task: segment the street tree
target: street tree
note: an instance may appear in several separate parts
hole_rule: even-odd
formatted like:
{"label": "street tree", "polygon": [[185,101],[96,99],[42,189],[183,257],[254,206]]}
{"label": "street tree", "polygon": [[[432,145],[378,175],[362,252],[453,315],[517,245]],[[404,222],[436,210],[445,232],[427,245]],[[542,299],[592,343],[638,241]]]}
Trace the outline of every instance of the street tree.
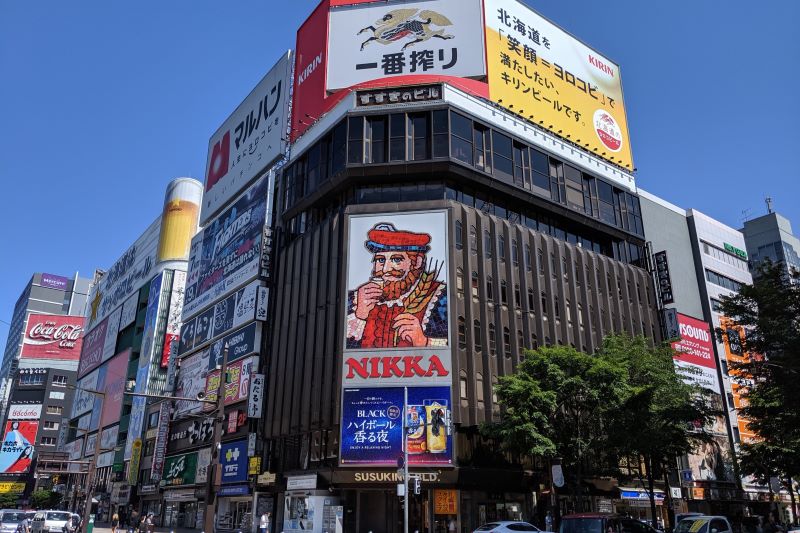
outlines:
{"label": "street tree", "polygon": [[646,338],[641,336],[613,335],[605,338],[598,356],[626,369],[626,398],[610,415],[608,430],[609,447],[621,457],[632,457],[644,465],[644,475],[650,502],[653,528],[657,527],[656,517],[655,480],[658,472],[663,472],[665,479],[667,470],[677,457],[689,453],[699,444],[710,439],[704,429],[716,414],[707,393],[703,389],[685,382],[683,377],[677,373],[673,361],[674,351],[668,344],[652,346]]}
{"label": "street tree", "polygon": [[588,451],[605,449],[607,442],[606,422],[625,400],[628,394],[626,368],[621,364],[607,358],[581,353],[568,346],[551,346],[526,352],[515,373],[500,378],[495,390],[499,401],[504,410],[500,421],[483,427],[483,434],[494,439],[504,450],[521,455],[551,458],[560,457],[565,470],[574,479],[573,492],[577,504],[583,470],[584,458]]}
{"label": "street tree", "polygon": [[[800,397],[797,393],[797,384],[800,379],[800,274],[795,271],[788,273],[784,266],[767,261],[758,264],[754,284],[744,284],[736,295],[721,298],[720,312],[737,326],[718,330],[717,334],[733,347],[741,346],[743,360],[729,364],[731,374],[742,388],[742,402],[737,411],[756,436],[755,442],[746,442],[741,445],[740,460],[742,472],[769,481],[769,477],[779,477],[789,489],[795,507],[791,478],[800,478]],[[759,470],[766,467],[772,471],[765,478]]]}

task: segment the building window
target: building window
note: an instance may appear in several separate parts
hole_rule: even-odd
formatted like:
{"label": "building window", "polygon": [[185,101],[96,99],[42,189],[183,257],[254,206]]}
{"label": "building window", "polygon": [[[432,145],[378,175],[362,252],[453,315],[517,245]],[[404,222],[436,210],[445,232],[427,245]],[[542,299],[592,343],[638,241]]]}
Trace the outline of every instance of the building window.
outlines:
{"label": "building window", "polygon": [[473,323],[473,331],[474,341],[473,339],[475,351],[479,352],[482,351],[481,336],[481,326],[480,321],[476,319]]}
{"label": "building window", "polygon": [[534,350],[538,349],[539,345],[538,344],[538,338],[536,334],[532,332],[531,337],[531,349]]}
{"label": "building window", "polygon": [[549,168],[549,159],[546,154],[534,149],[530,149],[531,171],[531,177],[534,190],[549,195],[550,191]]}
{"label": "building window", "polygon": [[740,291],[741,287],[741,283],[723,275],[717,273],[713,271],[706,269],[706,276],[708,281],[714,284],[725,288],[732,291],[736,292]]}
{"label": "building window", "polygon": [[494,298],[493,291],[493,277],[489,276],[486,281],[486,296],[487,300],[489,303],[493,303]]}
{"label": "building window", "polygon": [[45,374],[21,374],[19,377],[19,385],[40,385],[44,383]]}
{"label": "building window", "polygon": [[515,306],[517,309],[521,308],[521,293],[520,286],[519,284],[515,284],[514,289],[514,302]]}
{"label": "building window", "polygon": [[59,428],[59,424],[58,422],[50,421],[44,421],[43,424],[43,429],[48,430],[58,430]]}
{"label": "building window", "polygon": [[364,159],[364,148],[363,144],[364,132],[364,118],[359,116],[355,117],[350,117],[348,123],[348,163],[359,164],[363,163]]}
{"label": "building window", "polygon": [[498,247],[499,257],[501,262],[505,262],[506,258],[505,243],[505,239],[504,235],[500,234],[498,237]]}
{"label": "building window", "polygon": [[541,299],[541,303],[544,320],[547,320],[547,296],[546,294],[543,290],[540,295]]}
{"label": "building window", "polygon": [[496,335],[495,328],[494,324],[490,323],[488,329],[489,349],[489,353],[494,356],[496,353]]}
{"label": "building window", "polygon": [[564,170],[566,190],[566,202],[569,207],[580,212],[585,212],[584,203],[583,176],[579,170],[569,165],[564,165]]}
{"label": "building window", "polygon": [[514,266],[518,266],[519,264],[519,253],[517,241],[512,239],[511,252],[512,262]]}
{"label": "building window", "polygon": [[408,139],[409,143],[408,147],[408,151],[410,155],[409,159],[417,161],[430,159],[431,150],[430,145],[431,137],[429,115],[428,113],[418,113],[414,114],[410,114],[408,120]]}
{"label": "building window", "polygon": [[369,116],[367,120],[366,152],[368,155],[370,163],[384,163],[387,159],[387,116]]}
{"label": "building window", "polygon": [[45,446],[55,446],[58,440],[54,437],[46,437],[42,436],[40,440],[40,445]]}
{"label": "building window", "polygon": [[500,285],[500,293],[501,301],[502,305],[507,305],[508,303],[507,287],[507,283],[505,280],[501,280]]}
{"label": "building window", "polygon": [[66,386],[67,384],[67,378],[66,376],[58,375],[54,375],[52,378],[52,384],[55,386]]}
{"label": "building window", "polygon": [[493,249],[490,231],[485,229],[484,234],[484,255],[486,259],[493,259]]}
{"label": "building window", "polygon": [[509,358],[511,354],[511,336],[509,327],[503,327],[503,333],[504,355]]}
{"label": "building window", "polygon": [[459,349],[465,350],[467,345],[466,332],[466,323],[464,317],[460,316],[458,318],[458,341]]}
{"label": "building window", "polygon": [[476,300],[479,296],[479,280],[477,271],[472,271],[471,276],[472,295]]}
{"label": "building window", "polygon": [[468,395],[467,393],[468,389],[468,385],[467,381],[466,372],[462,370],[460,373],[459,382],[460,393],[461,407],[468,407]]}
{"label": "building window", "polygon": [[458,219],[455,223],[455,245],[456,249],[461,250],[463,247],[463,229],[462,222]]}
{"label": "building window", "polygon": [[710,299],[712,309],[713,311],[718,313],[722,312],[722,303],[720,300],[713,298]]}
{"label": "building window", "polygon": [[531,248],[529,244],[525,244],[525,267],[528,272],[532,272],[532,263]]}
{"label": "building window", "polygon": [[491,146],[490,136],[491,130],[482,126],[475,124],[473,130],[473,142],[474,154],[473,152],[474,165],[479,169],[487,172],[491,172],[491,157],[490,144]]}
{"label": "building window", "polygon": [[66,399],[65,398],[65,393],[62,391],[50,391],[49,395],[49,399],[62,400]]}
{"label": "building window", "polygon": [[449,143],[448,110],[436,110],[432,112],[433,130],[433,158],[449,157]]}
{"label": "building window", "polygon": [[529,288],[527,292],[528,302],[528,311],[530,312],[534,312],[535,308],[535,293],[533,289]]}
{"label": "building window", "polygon": [[456,283],[457,293],[459,297],[463,298],[464,294],[464,289],[463,270],[460,266],[456,270]]}
{"label": "building window", "polygon": [[504,181],[509,182],[513,182],[514,178],[513,152],[512,147],[512,142],[511,138],[494,130],[492,135],[494,163],[494,172],[495,176]]}
{"label": "building window", "polygon": [[470,239],[469,243],[470,247],[470,250],[473,255],[477,255],[478,251],[478,244],[477,231],[475,226],[471,224],[470,229],[470,233],[469,237]]}
{"label": "building window", "polygon": [[451,126],[451,137],[452,157],[471,165],[473,164],[472,127],[472,122],[469,118],[454,112],[450,112]]}
{"label": "building window", "polygon": [[518,330],[517,333],[517,340],[518,344],[517,348],[518,352],[522,352],[524,348],[524,336],[522,330]]}
{"label": "building window", "polygon": [[63,408],[62,406],[58,406],[48,405],[46,409],[46,413],[49,414],[61,415],[63,412]]}
{"label": "building window", "polygon": [[404,113],[399,113],[390,115],[390,161],[402,161],[406,160],[406,118]]}
{"label": "building window", "polygon": [[529,190],[531,189],[530,178],[530,160],[528,147],[520,143],[514,142],[513,146],[514,180],[515,185]]}
{"label": "building window", "polygon": [[148,456],[152,456],[154,453],[155,444],[155,440],[154,439],[150,439],[145,442],[143,456],[148,457]]}
{"label": "building window", "polygon": [[544,253],[542,249],[538,247],[537,251],[538,271],[540,275],[544,275],[545,271],[544,262]]}
{"label": "building window", "polygon": [[477,400],[479,404],[479,407],[483,407],[484,401],[484,384],[483,377],[482,373],[476,373],[476,388],[477,388],[476,392]]}
{"label": "building window", "polygon": [[159,415],[159,412],[157,411],[149,414],[148,419],[148,426],[146,426],[150,429],[155,428],[158,426]]}

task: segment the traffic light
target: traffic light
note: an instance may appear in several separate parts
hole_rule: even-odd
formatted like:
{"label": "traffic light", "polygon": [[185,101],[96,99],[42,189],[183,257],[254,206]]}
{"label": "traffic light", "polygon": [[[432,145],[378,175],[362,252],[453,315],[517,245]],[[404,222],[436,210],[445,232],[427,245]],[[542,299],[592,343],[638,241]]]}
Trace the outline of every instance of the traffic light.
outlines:
{"label": "traffic light", "polygon": [[413,478],[414,484],[414,494],[418,496],[421,492],[421,479],[418,475]]}

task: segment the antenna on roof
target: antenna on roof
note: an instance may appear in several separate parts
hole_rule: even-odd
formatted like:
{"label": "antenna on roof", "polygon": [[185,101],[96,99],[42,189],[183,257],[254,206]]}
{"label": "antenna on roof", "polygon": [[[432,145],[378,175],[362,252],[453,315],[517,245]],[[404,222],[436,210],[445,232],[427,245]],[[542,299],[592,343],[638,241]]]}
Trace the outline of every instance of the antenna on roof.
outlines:
{"label": "antenna on roof", "polygon": [[773,199],[769,196],[765,198],[765,202],[767,207],[767,211],[770,215],[773,211],[772,205]]}
{"label": "antenna on roof", "polygon": [[750,212],[751,210],[750,208],[746,208],[741,211],[742,215],[742,223],[743,223],[747,222],[750,216]]}

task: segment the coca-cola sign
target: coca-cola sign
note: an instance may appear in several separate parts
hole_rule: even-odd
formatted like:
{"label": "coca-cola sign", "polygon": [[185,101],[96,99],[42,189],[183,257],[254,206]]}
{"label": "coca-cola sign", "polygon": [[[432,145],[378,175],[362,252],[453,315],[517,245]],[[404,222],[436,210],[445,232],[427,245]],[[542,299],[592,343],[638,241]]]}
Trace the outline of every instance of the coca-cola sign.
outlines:
{"label": "coca-cola sign", "polygon": [[38,358],[72,360],[78,360],[80,355],[84,328],[84,317],[35,314],[30,314],[21,353],[21,358]]}
{"label": "coca-cola sign", "polygon": [[37,420],[41,418],[42,408],[42,404],[11,404],[9,408],[8,420]]}

